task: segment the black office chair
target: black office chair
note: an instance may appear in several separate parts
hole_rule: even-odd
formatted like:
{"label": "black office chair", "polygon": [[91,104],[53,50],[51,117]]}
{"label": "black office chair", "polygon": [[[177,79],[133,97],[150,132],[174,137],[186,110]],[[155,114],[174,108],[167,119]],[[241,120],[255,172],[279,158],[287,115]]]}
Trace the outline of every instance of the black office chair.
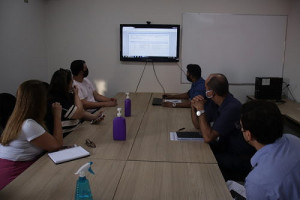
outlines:
{"label": "black office chair", "polygon": [[16,101],[16,97],[8,93],[1,93],[0,96],[0,125],[2,130],[0,132],[0,137],[2,133],[2,132],[5,127],[8,120],[15,106]]}

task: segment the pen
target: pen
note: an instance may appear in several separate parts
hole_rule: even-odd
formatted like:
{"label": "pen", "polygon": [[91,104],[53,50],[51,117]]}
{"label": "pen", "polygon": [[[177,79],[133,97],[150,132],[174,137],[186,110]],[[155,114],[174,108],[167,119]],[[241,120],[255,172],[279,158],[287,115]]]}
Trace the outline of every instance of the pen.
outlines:
{"label": "pen", "polygon": [[181,128],[176,131],[178,132],[184,130],[186,128]]}

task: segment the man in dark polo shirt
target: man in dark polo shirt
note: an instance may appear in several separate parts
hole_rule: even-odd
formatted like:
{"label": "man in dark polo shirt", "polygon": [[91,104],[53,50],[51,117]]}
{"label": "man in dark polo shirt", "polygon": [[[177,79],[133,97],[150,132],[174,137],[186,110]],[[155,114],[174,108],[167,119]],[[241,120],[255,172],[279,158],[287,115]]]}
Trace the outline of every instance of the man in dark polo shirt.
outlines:
{"label": "man in dark polo shirt", "polygon": [[192,120],[195,127],[199,129],[203,136],[205,142],[209,143],[218,163],[225,180],[229,180],[243,181],[251,169],[250,159],[256,150],[247,143],[246,143],[238,126],[240,118],[241,104],[238,100],[234,98],[232,94],[229,93],[229,85],[226,77],[222,74],[212,74],[205,80],[206,94],[207,100],[201,95],[194,97],[191,103],[192,111]]}
{"label": "man in dark polo shirt", "polygon": [[191,102],[192,98],[198,95],[205,95],[205,81],[202,77],[201,75],[202,71],[200,66],[196,64],[188,64],[187,67],[187,80],[191,82],[191,86],[190,90],[185,93],[172,95],[170,94],[166,94],[162,95],[163,99],[186,99],[186,101],[179,103],[163,102],[162,106],[166,107],[175,108],[190,108],[191,104],[190,100]]}

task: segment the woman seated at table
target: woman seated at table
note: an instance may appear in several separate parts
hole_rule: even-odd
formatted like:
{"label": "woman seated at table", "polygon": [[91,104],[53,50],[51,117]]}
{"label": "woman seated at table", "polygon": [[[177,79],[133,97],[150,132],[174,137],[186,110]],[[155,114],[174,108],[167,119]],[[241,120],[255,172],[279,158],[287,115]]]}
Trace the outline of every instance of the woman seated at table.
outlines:
{"label": "woman seated at table", "polygon": [[45,151],[55,151],[60,149],[63,145],[63,140],[61,122],[61,106],[58,102],[52,104],[53,119],[54,123],[53,135],[50,134],[45,130],[44,119],[47,107],[47,90],[45,84],[37,80],[29,80],[20,85],[17,92],[16,104],[11,116],[8,121],[0,140],[0,190],[14,179],[33,163]]}
{"label": "woman seated at table", "polygon": [[97,112],[99,113],[92,114],[84,110],[80,99],[78,95],[78,90],[76,86],[72,87],[73,80],[72,78],[71,71],[66,69],[58,69],[53,75],[49,86],[48,97],[48,110],[46,118],[46,123],[48,128],[51,132],[53,128],[53,119],[51,111],[51,104],[54,102],[59,102],[62,106],[62,124],[63,132],[64,136],[65,136],[76,128],[80,124],[81,120],[94,120],[99,121],[103,119],[102,114],[102,112]]}

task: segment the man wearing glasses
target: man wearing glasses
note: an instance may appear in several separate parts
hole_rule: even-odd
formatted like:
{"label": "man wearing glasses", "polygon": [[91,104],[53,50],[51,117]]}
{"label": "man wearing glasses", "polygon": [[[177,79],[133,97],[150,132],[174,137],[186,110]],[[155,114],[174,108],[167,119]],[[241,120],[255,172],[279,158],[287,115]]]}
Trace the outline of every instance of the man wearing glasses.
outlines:
{"label": "man wearing glasses", "polygon": [[288,134],[283,134],[283,121],[282,116],[278,108],[274,103],[262,101],[252,101],[242,105],[241,116],[241,128],[244,138],[250,145],[254,147],[257,151],[251,159],[252,170],[246,178],[246,194],[247,200],[274,199],[300,199],[300,140],[298,137]]}
{"label": "man wearing glasses", "polygon": [[240,119],[240,115],[241,103],[229,93],[229,85],[226,77],[222,74],[212,74],[205,80],[206,94],[207,99],[200,95],[193,98],[191,102],[192,112],[192,119],[194,126],[200,130],[205,142],[209,143],[218,163],[225,180],[243,181],[251,169],[250,160],[255,151],[255,149],[245,142],[242,134],[240,130],[236,125]]}

